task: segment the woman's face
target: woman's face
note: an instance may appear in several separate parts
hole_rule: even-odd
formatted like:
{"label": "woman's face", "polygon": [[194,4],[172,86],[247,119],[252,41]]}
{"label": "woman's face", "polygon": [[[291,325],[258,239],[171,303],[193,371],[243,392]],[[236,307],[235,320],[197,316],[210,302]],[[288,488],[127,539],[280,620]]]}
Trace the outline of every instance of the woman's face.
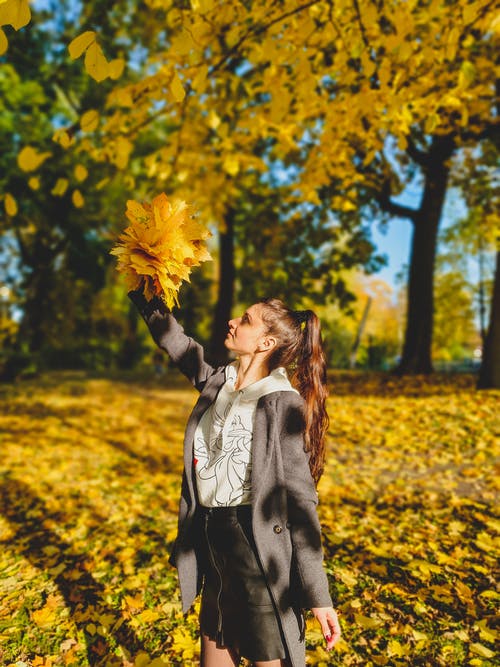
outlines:
{"label": "woman's face", "polygon": [[266,338],[266,327],[261,317],[262,309],[262,304],[254,304],[248,308],[242,316],[229,321],[229,331],[225,340],[225,346],[239,355],[248,354],[253,354],[261,349]]}

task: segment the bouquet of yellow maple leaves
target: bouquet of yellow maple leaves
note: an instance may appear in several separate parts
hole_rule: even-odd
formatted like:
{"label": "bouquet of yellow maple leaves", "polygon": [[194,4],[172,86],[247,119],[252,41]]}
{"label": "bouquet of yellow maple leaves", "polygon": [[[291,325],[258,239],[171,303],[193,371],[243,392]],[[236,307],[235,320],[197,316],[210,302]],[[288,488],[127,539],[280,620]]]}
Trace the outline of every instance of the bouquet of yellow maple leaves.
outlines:
{"label": "bouquet of yellow maple leaves", "polygon": [[192,210],[186,202],[181,200],[170,202],[164,192],[154,198],[151,203],[142,203],[132,200],[127,202],[126,216],[131,223],[120,236],[117,244],[110,253],[118,257],[117,271],[124,273],[129,289],[133,290],[143,287],[146,298],[150,299],[156,295],[163,299],[169,309],[178,304],[178,291],[183,281],[188,281],[192,268],[211,258],[203,242],[210,234],[206,228],[194,219]]}

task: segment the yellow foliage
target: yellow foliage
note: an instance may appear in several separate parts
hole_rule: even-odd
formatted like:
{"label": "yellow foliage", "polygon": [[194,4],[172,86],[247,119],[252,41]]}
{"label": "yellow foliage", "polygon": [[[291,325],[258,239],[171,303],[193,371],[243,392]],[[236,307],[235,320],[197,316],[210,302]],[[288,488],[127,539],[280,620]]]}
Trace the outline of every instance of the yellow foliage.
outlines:
{"label": "yellow foliage", "polygon": [[75,189],[72,194],[72,201],[73,205],[77,208],[82,208],[84,205],[85,201],[83,196],[79,189]]}
{"label": "yellow foliage", "polygon": [[5,193],[4,205],[7,215],[12,216],[12,217],[16,215],[18,211],[18,207],[16,199],[9,193]]}
{"label": "yellow foliage", "polygon": [[137,611],[143,609],[145,604],[144,598],[142,594],[139,594],[135,596],[127,595],[123,597],[122,603],[122,607]]}
{"label": "yellow foliage", "polygon": [[181,656],[183,660],[192,660],[199,652],[198,644],[188,632],[183,627],[177,627],[172,633],[172,648],[175,652],[177,654]]}
{"label": "yellow foliage", "polygon": [[95,41],[96,37],[96,33],[93,31],[86,31],[80,35],[72,40],[68,47],[69,52],[71,59],[76,59],[82,55],[91,44]]}
{"label": "yellow foliage", "polygon": [[154,198],[151,204],[128,201],[126,215],[131,224],[119,238],[119,244],[110,252],[118,257],[118,270],[125,274],[129,289],[136,289],[144,285],[145,294],[150,298],[154,295],[160,296],[170,308],[178,304],[177,293],[182,282],[189,279],[191,268],[211,258],[203,242],[209,235],[208,230],[194,220],[189,206],[184,201],[178,200],[171,203],[164,193]]}
{"label": "yellow foliage", "polygon": [[498,639],[500,633],[495,629],[488,626],[488,619],[484,619],[479,621],[474,625],[474,629],[478,630],[481,638],[485,641],[492,643],[495,643]]}
{"label": "yellow foliage", "polygon": [[147,609],[138,614],[134,617],[134,621],[139,624],[147,624],[152,623],[158,620],[162,615],[160,612],[149,609]]}
{"label": "yellow foliage", "polygon": [[383,624],[383,620],[379,619],[365,616],[361,614],[354,614],[354,619],[357,625],[365,629],[371,629],[379,627]]}
{"label": "yellow foliage", "polygon": [[74,172],[75,178],[78,182],[82,182],[85,181],[88,176],[88,171],[86,167],[83,165],[79,164],[75,166]]}
{"label": "yellow foliage", "polygon": [[84,63],[87,73],[98,82],[100,82],[109,77],[116,79],[121,76],[125,64],[122,59],[118,59],[108,62],[97,40],[97,34],[93,31],[86,31],[72,40],[68,47],[69,52],[71,59],[76,59],[85,53]]}
{"label": "yellow foliage", "polygon": [[126,64],[124,59],[119,58],[109,61],[109,77],[114,80],[116,80],[120,78],[124,70]]}
{"label": "yellow foliage", "polygon": [[[71,373],[56,373],[2,388],[0,414],[4,476],[0,485],[0,522],[2,589],[0,604],[0,636],[6,665],[18,661],[22,650],[57,663],[86,667],[99,661],[110,666],[118,655],[126,655],[122,663],[139,667],[180,664],[194,667],[198,662],[197,604],[186,618],[181,611],[175,573],[166,560],[174,533],[182,467],[182,439],[184,426],[195,399],[195,391],[172,370],[160,381],[115,381]],[[331,376],[330,419],[327,465],[319,490],[326,566],[345,638],[326,658],[322,634],[313,618],[307,619],[307,665],[435,664],[437,657],[446,665],[474,664],[472,660],[488,661],[495,647],[494,610],[498,597],[491,578],[498,549],[493,539],[497,526],[490,516],[496,493],[494,461],[498,392],[473,392],[473,377],[402,379],[380,374],[336,373]],[[474,463],[478,447],[487,455],[482,462]],[[130,637],[142,640],[134,652]],[[421,564],[429,578],[423,583]],[[1,630],[8,618],[9,634]],[[439,571],[424,564],[439,565]]]}
{"label": "yellow foliage", "polygon": [[53,595],[48,598],[44,607],[38,610],[33,611],[31,615],[32,620],[40,627],[51,627],[57,620],[59,612],[59,608],[62,602],[62,597]]}
{"label": "yellow foliage", "polygon": [[[395,0],[387,7],[371,2],[355,3],[349,0],[334,5],[322,1],[300,6],[288,0],[279,3],[193,0],[190,8],[163,0],[149,0],[144,11],[158,12],[165,20],[152,20],[150,30],[159,34],[168,27],[169,39],[158,39],[146,65],[147,76],[121,87],[118,83],[108,95],[107,108],[99,109],[105,141],[80,145],[94,159],[126,169],[136,140],[162,114],[169,129],[169,145],[155,169],[148,167],[148,172],[161,189],[167,179],[175,178],[175,187],[189,183],[190,196],[203,203],[203,216],[221,218],[248,171],[255,168],[255,149],[263,139],[270,141],[269,157],[280,160],[294,160],[303,138],[310,133],[320,150],[312,150],[300,175],[301,199],[318,204],[318,188],[330,182],[332,172],[342,183],[339,192],[370,185],[387,137],[392,135],[400,150],[408,150],[408,136],[416,128],[428,134],[477,135],[485,124],[492,124],[495,95],[494,39],[500,24],[491,3],[475,0],[452,3],[420,3]],[[125,65],[124,59],[107,60],[99,44],[97,32],[88,30],[71,41],[68,48],[71,59],[85,55],[85,68],[97,81],[119,78]],[[342,211],[355,211],[359,204],[354,196],[338,197],[334,203]],[[88,133],[97,129],[98,117],[90,125],[84,114],[81,125]],[[143,158],[145,164],[160,151],[156,148]],[[229,187],[221,187],[227,174],[235,182]],[[61,145],[69,145],[69,136],[60,134]],[[233,65],[245,61],[244,72]],[[258,169],[268,168],[262,160]],[[361,160],[352,159],[359,151]]]}
{"label": "yellow foliage", "polygon": [[0,27],[0,56],[5,55],[3,54],[7,51],[8,45],[8,41],[6,36],[3,30]]}
{"label": "yellow foliage", "polygon": [[411,651],[410,647],[407,645],[402,645],[399,641],[395,640],[390,640],[387,647],[387,652],[389,656],[402,657],[409,655]]}
{"label": "yellow foliage", "polygon": [[65,193],[68,187],[69,183],[68,179],[64,178],[58,178],[58,179],[51,191],[51,194],[55,196],[63,196]]}
{"label": "yellow foliage", "polygon": [[131,152],[133,148],[133,143],[123,136],[119,136],[114,143],[113,150],[111,155],[111,159],[118,168],[124,170],[127,166],[129,161],[129,157]]}
{"label": "yellow foliage", "polygon": [[17,157],[17,161],[18,165],[23,171],[28,172],[34,171],[40,167],[52,154],[49,152],[38,152],[36,148],[28,145],[23,148],[19,153]]}
{"label": "yellow foliage", "polygon": [[84,62],[87,73],[98,82],[102,81],[107,78],[108,78],[110,73],[109,64],[100,46],[97,41],[93,41],[87,49],[85,53],[85,57]]}
{"label": "yellow foliage", "polygon": [[63,129],[59,129],[53,135],[52,139],[55,143],[59,143],[63,148],[67,148],[74,143],[74,138],[69,135],[67,131]]}
{"label": "yellow foliage", "polygon": [[492,658],[495,656],[495,652],[480,643],[476,642],[472,643],[470,647],[472,652],[485,658]]}
{"label": "yellow foliage", "polygon": [[16,31],[28,24],[31,19],[31,12],[28,0],[6,0],[0,4],[0,25],[11,25]]}
{"label": "yellow foliage", "polygon": [[228,155],[223,164],[223,168],[229,175],[234,176],[239,172],[240,167],[238,159],[234,156]]}
{"label": "yellow foliage", "polygon": [[174,73],[172,80],[170,84],[170,90],[176,102],[182,102],[184,99],[186,93],[177,72]]}
{"label": "yellow foliage", "polygon": [[80,125],[81,129],[85,132],[91,132],[95,130],[98,126],[99,122],[99,112],[93,109],[87,111],[81,116],[80,121]]}

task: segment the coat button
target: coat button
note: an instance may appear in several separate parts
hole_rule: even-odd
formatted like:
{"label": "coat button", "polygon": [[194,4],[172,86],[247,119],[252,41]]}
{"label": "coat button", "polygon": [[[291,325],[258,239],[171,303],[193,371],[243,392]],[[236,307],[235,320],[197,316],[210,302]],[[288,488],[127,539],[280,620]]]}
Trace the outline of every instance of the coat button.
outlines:
{"label": "coat button", "polygon": [[281,533],[282,531],[282,527],[280,525],[276,525],[273,527],[273,531],[277,534]]}

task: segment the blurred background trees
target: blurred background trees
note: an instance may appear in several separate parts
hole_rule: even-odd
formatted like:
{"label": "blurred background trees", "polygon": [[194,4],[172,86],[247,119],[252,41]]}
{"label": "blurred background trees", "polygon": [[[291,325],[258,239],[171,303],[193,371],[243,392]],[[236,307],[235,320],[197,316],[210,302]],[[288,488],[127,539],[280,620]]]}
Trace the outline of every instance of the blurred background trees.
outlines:
{"label": "blurred background trees", "polygon": [[[430,372],[435,364],[472,359],[476,349],[498,350],[495,320],[492,260],[498,241],[497,123],[495,57],[499,26],[493,3],[486,0],[423,3],[354,1],[288,3],[149,0],[145,2],[32,2],[29,17],[25,1],[0,4],[0,21],[9,44],[0,38],[1,169],[0,184],[4,206],[0,261],[6,278],[0,295],[3,374],[13,377],[24,366],[108,368],[132,365],[152,349],[127,301],[107,253],[124,220],[125,200],[151,197],[161,191],[195,202],[203,219],[212,229],[215,264],[198,272],[181,294],[181,319],[209,346],[213,359],[223,359],[224,326],[234,309],[272,293],[296,307],[314,306],[324,319],[331,364],[344,367],[397,368],[400,373]],[[407,274],[397,286],[384,285],[374,274],[384,264],[372,240],[373,224],[387,226],[396,217],[414,229]],[[460,201],[461,214],[440,233],[445,204],[453,196]],[[483,385],[494,384],[499,362],[494,353],[485,353],[489,374]],[[473,257],[478,257],[479,275],[468,278]]]}

